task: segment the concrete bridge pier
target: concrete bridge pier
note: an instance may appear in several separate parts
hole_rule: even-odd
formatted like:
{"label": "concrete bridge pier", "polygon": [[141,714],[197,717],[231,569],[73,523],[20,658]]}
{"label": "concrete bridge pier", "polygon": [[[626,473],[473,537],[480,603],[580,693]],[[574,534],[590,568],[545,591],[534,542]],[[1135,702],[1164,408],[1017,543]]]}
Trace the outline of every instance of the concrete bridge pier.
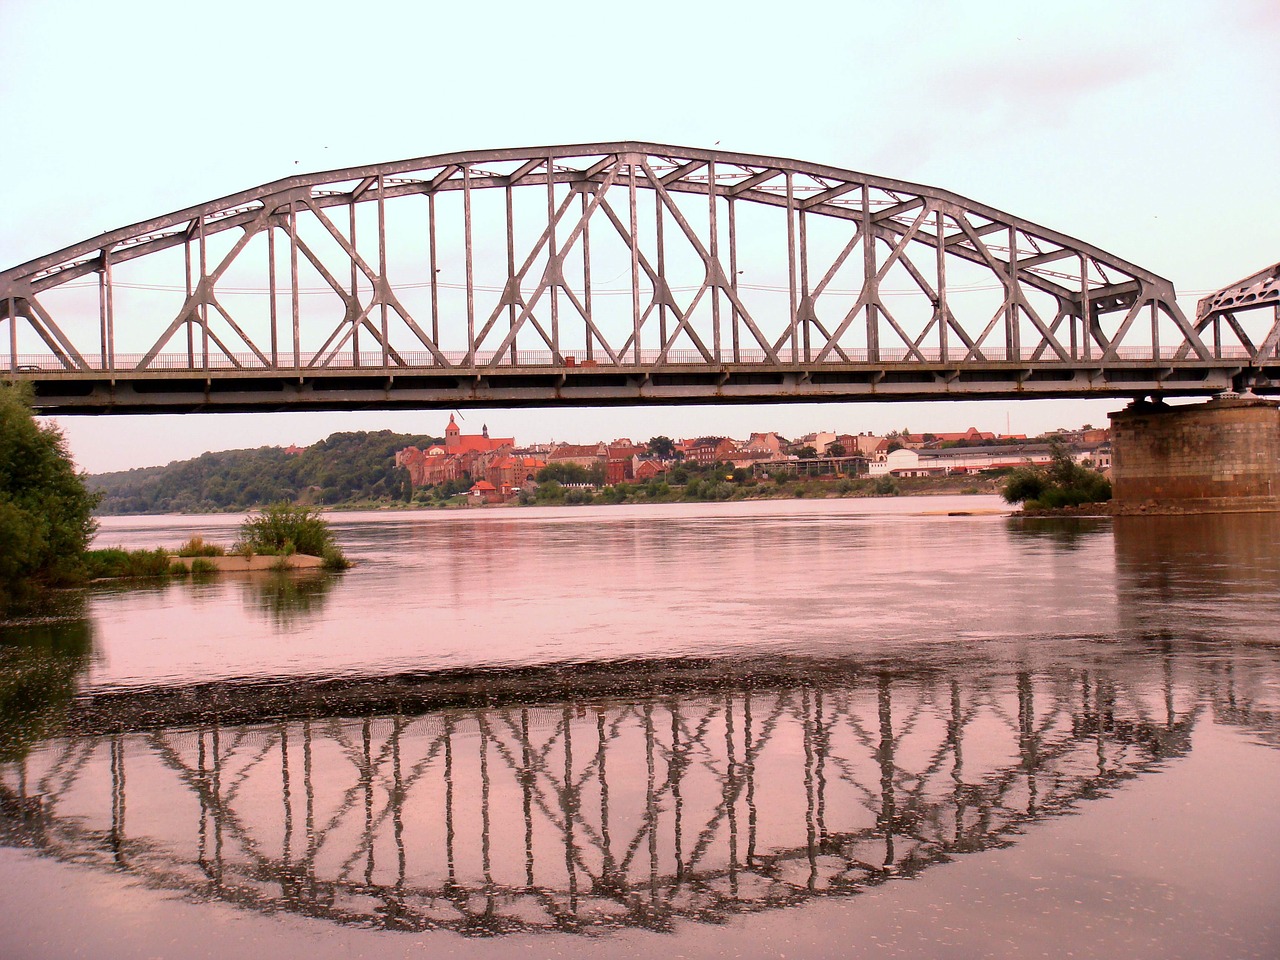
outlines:
{"label": "concrete bridge pier", "polygon": [[1171,406],[1159,401],[1138,400],[1122,411],[1111,413],[1113,504],[1115,514],[1255,512],[1280,511],[1280,403],[1247,394],[1224,395],[1202,404]]}

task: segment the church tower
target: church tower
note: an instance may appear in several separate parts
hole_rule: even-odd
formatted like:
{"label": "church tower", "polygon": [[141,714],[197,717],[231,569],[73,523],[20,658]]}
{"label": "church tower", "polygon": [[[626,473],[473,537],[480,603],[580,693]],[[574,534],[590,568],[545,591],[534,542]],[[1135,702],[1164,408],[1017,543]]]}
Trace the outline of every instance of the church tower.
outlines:
{"label": "church tower", "polygon": [[451,413],[449,423],[445,432],[445,447],[447,452],[455,452],[460,446],[461,431],[455,421],[454,415]]}

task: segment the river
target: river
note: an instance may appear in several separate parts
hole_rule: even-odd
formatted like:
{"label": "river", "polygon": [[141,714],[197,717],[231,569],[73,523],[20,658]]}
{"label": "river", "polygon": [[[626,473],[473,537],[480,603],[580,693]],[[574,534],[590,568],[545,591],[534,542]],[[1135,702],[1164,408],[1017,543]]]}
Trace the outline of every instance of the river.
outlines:
{"label": "river", "polygon": [[[342,574],[269,574],[64,592],[40,614],[0,624],[0,952],[5,958],[388,957],[1280,957],[1280,515],[1059,520],[1009,519],[996,498],[960,497],[333,514],[334,532],[356,567]],[[98,545],[175,546],[194,534],[230,542],[239,517],[105,518]]]}

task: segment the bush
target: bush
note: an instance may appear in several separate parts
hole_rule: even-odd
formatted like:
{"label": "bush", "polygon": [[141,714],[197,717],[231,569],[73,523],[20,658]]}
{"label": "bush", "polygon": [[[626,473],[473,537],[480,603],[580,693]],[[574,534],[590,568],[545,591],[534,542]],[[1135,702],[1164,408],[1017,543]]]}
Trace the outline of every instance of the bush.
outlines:
{"label": "bush", "polygon": [[900,492],[900,486],[896,478],[889,474],[885,474],[877,479],[872,486],[872,491],[875,495],[886,496],[897,496]]}
{"label": "bush", "polygon": [[325,551],[322,555],[323,564],[321,568],[330,571],[339,571],[347,569],[353,564],[338,547],[334,546]]}
{"label": "bush", "polygon": [[1048,479],[1042,471],[1032,468],[1020,468],[1013,471],[1009,476],[1001,492],[1002,497],[1009,503],[1023,503],[1027,501],[1039,500],[1048,485]]}
{"label": "bush", "polygon": [[1110,501],[1112,495],[1111,482],[1099,473],[1075,463],[1064,447],[1054,443],[1051,452],[1052,460],[1046,468],[1025,467],[1014,470],[1009,476],[1001,492],[1002,497],[1009,503],[1021,503],[1032,509],[1052,509],[1089,503]]}
{"label": "bush", "polygon": [[546,503],[551,502],[563,502],[565,498],[565,493],[563,485],[559,481],[553,480],[548,480],[539,484],[536,491],[535,497],[538,502]]}
{"label": "bush", "polygon": [[176,556],[189,558],[194,557],[208,557],[223,556],[226,552],[224,546],[205,541],[202,536],[197,535],[193,537],[179,547],[176,552]]}
{"label": "bush", "polygon": [[107,548],[88,551],[84,554],[82,562],[85,575],[91,579],[160,577],[179,572],[185,574],[185,570],[173,570],[174,565],[169,555],[163,549],[127,551],[121,548]]}
{"label": "bush", "polygon": [[190,573],[194,576],[208,575],[218,572],[218,568],[210,560],[203,556],[196,556],[192,561],[190,565]]}
{"label": "bush", "polygon": [[270,506],[247,518],[241,526],[234,550],[243,556],[261,555],[286,556],[294,552],[323,558],[330,554],[341,556],[341,552],[334,540],[328,524],[319,509],[282,502]]}

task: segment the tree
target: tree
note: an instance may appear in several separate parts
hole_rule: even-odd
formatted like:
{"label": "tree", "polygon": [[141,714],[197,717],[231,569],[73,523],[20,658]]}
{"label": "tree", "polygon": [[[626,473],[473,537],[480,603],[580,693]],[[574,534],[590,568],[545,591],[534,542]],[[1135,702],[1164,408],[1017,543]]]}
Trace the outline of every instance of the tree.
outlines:
{"label": "tree", "polygon": [[827,454],[829,457],[838,458],[845,457],[847,454],[846,448],[841,444],[837,442],[829,445],[827,449]]}
{"label": "tree", "polygon": [[560,461],[546,465],[536,474],[537,483],[544,484],[550,481],[556,481],[560,484],[585,484],[591,482],[591,473],[588,468],[578,463],[570,461]]}
{"label": "tree", "polygon": [[675,458],[676,452],[674,441],[665,436],[656,436],[649,439],[647,446],[647,451],[649,455],[665,460],[669,460]]}
{"label": "tree", "polygon": [[1046,468],[1026,467],[1015,470],[1010,474],[1002,491],[1003,498],[1010,503],[1022,503],[1029,507],[1056,509],[1060,507],[1111,500],[1111,483],[1099,473],[1076,463],[1065,446],[1055,440],[1050,447],[1051,461]]}
{"label": "tree", "polygon": [[76,579],[81,573],[83,556],[97,525],[91,515],[98,498],[86,490],[83,475],[76,472],[57,428],[37,424],[29,405],[30,391],[0,383],[0,600],[32,581],[64,582]]}
{"label": "tree", "polygon": [[797,457],[803,460],[812,459],[816,459],[818,455],[815,447],[807,445],[798,449],[796,452]]}

